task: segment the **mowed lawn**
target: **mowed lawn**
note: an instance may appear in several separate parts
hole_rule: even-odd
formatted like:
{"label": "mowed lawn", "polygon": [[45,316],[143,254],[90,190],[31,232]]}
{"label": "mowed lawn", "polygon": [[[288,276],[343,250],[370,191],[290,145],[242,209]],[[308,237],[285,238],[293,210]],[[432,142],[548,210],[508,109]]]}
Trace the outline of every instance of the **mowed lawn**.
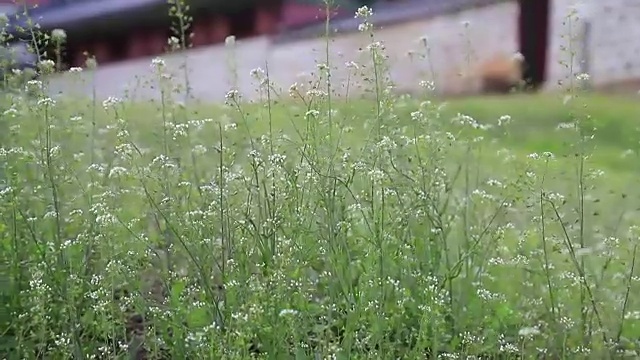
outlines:
{"label": "mowed lawn", "polygon": [[[24,359],[48,346],[56,356],[103,351],[114,357],[132,349],[108,344],[125,341],[122,307],[114,307],[114,292],[126,291],[130,311],[144,313],[157,332],[144,343],[154,351],[171,353],[170,358],[249,358],[251,353],[267,358],[393,358],[424,359],[436,353],[453,358],[473,355],[504,359],[533,358],[543,353],[555,359],[603,358],[617,352],[631,354],[640,344],[640,303],[634,295],[640,290],[635,268],[636,244],[640,229],[639,99],[583,93],[569,102],[561,95],[540,94],[451,99],[391,99],[380,104],[367,100],[313,104],[291,101],[269,104],[204,105],[59,102],[55,107],[24,103],[14,106],[15,117],[6,116],[3,155],[12,190],[1,193],[0,239],[12,279],[3,296],[17,315],[7,319],[11,347],[21,343]],[[56,336],[66,336],[68,347],[47,344]]]}

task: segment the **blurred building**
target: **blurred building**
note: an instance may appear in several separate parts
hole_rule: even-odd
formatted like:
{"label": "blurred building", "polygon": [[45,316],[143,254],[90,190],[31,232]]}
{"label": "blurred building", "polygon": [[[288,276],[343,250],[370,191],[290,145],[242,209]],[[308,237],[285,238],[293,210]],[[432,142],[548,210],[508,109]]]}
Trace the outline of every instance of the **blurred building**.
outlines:
{"label": "blurred building", "polygon": [[[67,34],[67,42],[63,58],[66,66],[83,66],[87,53],[94,55],[101,64],[160,54],[166,50],[168,38],[172,35],[171,26],[172,19],[168,16],[170,6],[167,0],[27,0],[28,14],[45,32],[58,28],[65,30]],[[193,18],[192,26],[185,32],[194,48],[223,42],[227,36],[232,34],[239,38],[286,32],[326,20],[324,0],[186,0],[190,8],[189,15]],[[362,5],[373,5],[391,0],[333,0],[334,8],[330,14],[331,18],[352,17],[356,8]],[[28,39],[29,35],[19,30],[28,23],[24,15],[16,19],[12,15],[12,32],[19,38]],[[23,6],[13,6],[14,0],[0,0],[6,6],[5,13],[24,13]]]}

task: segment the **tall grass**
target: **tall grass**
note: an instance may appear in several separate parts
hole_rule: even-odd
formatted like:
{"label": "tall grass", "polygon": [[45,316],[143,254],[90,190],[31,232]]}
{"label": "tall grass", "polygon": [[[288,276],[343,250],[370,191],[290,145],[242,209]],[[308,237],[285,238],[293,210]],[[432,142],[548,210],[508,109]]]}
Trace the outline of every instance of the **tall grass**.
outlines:
{"label": "tall grass", "polygon": [[[636,157],[627,157],[628,172],[595,168],[592,159],[599,152],[598,133],[581,110],[591,99],[577,91],[558,111],[563,117],[551,151],[529,152],[513,131],[523,131],[516,113],[476,120],[471,113],[449,113],[433,95],[433,84],[425,81],[425,93],[413,98],[395,95],[383,44],[376,41],[369,8],[357,12],[369,56],[368,64],[349,63],[354,81],[369,88],[374,100],[346,100],[335,95],[331,74],[338,65],[330,63],[330,40],[312,82],[292,85],[286,94],[270,80],[268,68],[252,70],[262,102],[252,105],[233,87],[227,94],[225,107],[204,107],[174,100],[171,71],[160,57],[151,63],[161,84],[155,106],[121,99],[49,97],[46,76],[4,94],[0,156],[4,177],[0,193],[0,297],[0,357],[10,359],[521,359],[594,359],[635,358],[640,334],[640,303],[631,295],[638,290],[636,259],[640,220],[635,204]],[[174,1],[171,14],[177,17],[173,50],[187,48],[188,6]],[[507,100],[493,99],[467,107],[482,112],[482,103],[520,111]],[[56,65],[45,60],[39,66],[44,75]]]}

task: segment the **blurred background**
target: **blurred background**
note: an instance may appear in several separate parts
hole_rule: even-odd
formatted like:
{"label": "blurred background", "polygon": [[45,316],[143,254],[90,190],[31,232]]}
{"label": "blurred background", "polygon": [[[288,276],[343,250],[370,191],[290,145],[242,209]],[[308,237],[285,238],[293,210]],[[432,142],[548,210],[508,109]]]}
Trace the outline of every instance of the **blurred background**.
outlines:
{"label": "blurred background", "polygon": [[[10,20],[10,31],[16,38],[11,45],[19,49],[22,66],[28,66],[30,58],[24,51],[20,40],[27,40],[30,36],[20,29],[28,25],[24,10],[46,32],[57,28],[64,29],[67,34],[67,43],[62,57],[65,68],[84,65],[87,52],[96,56],[97,60],[102,64],[161,54],[165,50],[168,37],[174,34],[170,30],[169,4],[168,0],[26,0],[26,3],[17,4],[15,0],[0,0],[0,12],[4,12]],[[326,9],[322,0],[188,0],[189,14],[193,19],[191,28],[187,31],[187,35],[193,34],[191,41],[193,47],[200,47],[223,42],[228,35],[232,34],[239,38],[290,32],[322,22],[326,19]],[[353,18],[354,10],[363,5],[374,7],[398,3],[425,3],[419,0],[333,0],[335,11],[330,14],[333,19]]]}

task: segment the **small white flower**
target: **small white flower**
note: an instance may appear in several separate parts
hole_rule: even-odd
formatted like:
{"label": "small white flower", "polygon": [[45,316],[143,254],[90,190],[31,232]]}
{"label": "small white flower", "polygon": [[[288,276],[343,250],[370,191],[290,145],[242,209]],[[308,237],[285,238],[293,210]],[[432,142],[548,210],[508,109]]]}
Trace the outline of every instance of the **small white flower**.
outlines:
{"label": "small white flower", "polygon": [[297,310],[289,309],[284,309],[280,311],[279,316],[284,317],[282,316],[293,315],[297,315],[298,313],[298,311]]}
{"label": "small white flower", "polygon": [[29,80],[26,85],[27,90],[42,90],[43,88],[43,84],[41,81],[37,80]]}
{"label": "small white flower", "polygon": [[581,73],[576,75],[576,79],[579,81],[588,81],[590,79],[590,75],[586,73]]}
{"label": "small white flower", "polygon": [[276,166],[284,164],[284,163],[286,159],[286,155],[276,154],[271,154],[273,155],[269,155],[268,159],[269,161],[272,165]]}
{"label": "small white flower", "polygon": [[250,76],[254,78],[259,79],[263,78],[265,74],[265,72],[262,68],[258,67],[259,68],[255,68],[250,71]]}
{"label": "small white flower", "polygon": [[368,172],[369,177],[370,177],[373,182],[377,182],[385,178],[385,174],[382,170],[378,169],[373,169]]}
{"label": "small white flower", "polygon": [[79,73],[83,71],[82,67],[71,67],[69,70],[70,73]]}
{"label": "small white flower", "polygon": [[299,85],[296,81],[296,83],[293,83],[289,88],[289,93],[290,97],[295,97],[299,96]]}
{"label": "small white flower", "polygon": [[102,104],[104,109],[106,110],[107,109],[114,107],[120,103],[121,103],[121,100],[115,97],[110,96],[105,100],[104,100]]}
{"label": "small white flower", "polygon": [[566,129],[576,129],[576,125],[575,123],[571,123],[563,122],[564,123],[559,123],[556,128],[557,130]]}
{"label": "small white flower", "polygon": [[234,89],[230,90],[225,94],[225,101],[228,103],[236,101],[238,101],[240,97],[239,91]]}
{"label": "small white flower", "polygon": [[236,41],[236,40],[235,36],[231,35],[225,38],[225,45],[230,46],[234,45]]}
{"label": "small white flower", "polygon": [[18,115],[19,115],[19,111],[16,108],[12,107],[3,112],[3,116],[8,116],[14,118]]}
{"label": "small white flower", "polygon": [[357,70],[359,69],[359,65],[353,61],[348,61],[350,62],[346,62],[345,65],[348,69],[352,69]]}
{"label": "small white flower", "polygon": [[192,152],[197,155],[202,155],[206,153],[207,153],[208,150],[204,145],[200,144],[199,144],[195,146],[194,147],[192,151]]}
{"label": "small white flower", "polygon": [[368,22],[365,22],[358,25],[358,31],[363,32],[367,32],[372,30],[373,28],[373,24]]}
{"label": "small white flower", "polygon": [[419,86],[430,91],[436,90],[435,89],[435,83],[432,81],[425,81],[423,80],[419,82]]}
{"label": "small white flower", "polygon": [[373,42],[366,47],[369,51],[378,49],[383,50],[385,49],[385,47],[383,43],[379,41],[374,41],[376,42]]}
{"label": "small white flower", "polygon": [[354,18],[358,19],[367,19],[373,16],[373,11],[369,7],[365,5],[357,9],[356,13],[354,17]]}
{"label": "small white flower", "polygon": [[180,44],[180,40],[176,37],[174,36],[168,37],[167,44],[173,47],[178,45]]}
{"label": "small white flower", "polygon": [[307,97],[314,98],[322,98],[326,96],[327,95],[326,92],[323,91],[318,89],[311,89],[306,93]]}
{"label": "small white flower", "polygon": [[54,69],[55,65],[55,63],[54,61],[49,59],[46,59],[39,62],[38,67],[43,70],[50,70]]}
{"label": "small white flower", "polygon": [[57,29],[52,30],[51,37],[54,41],[58,42],[62,42],[66,40],[67,36],[66,32],[62,29],[57,28]]}
{"label": "small white flower", "polygon": [[259,159],[261,155],[260,152],[254,149],[250,151],[248,155],[249,157],[255,160],[255,159]]}
{"label": "small white flower", "polygon": [[524,327],[519,330],[518,334],[523,337],[527,337],[534,336],[540,334],[540,329],[539,331],[538,327]]}
{"label": "small white flower", "polygon": [[317,118],[320,114],[321,113],[317,110],[313,109],[308,111],[305,113],[305,119]]}
{"label": "small white flower", "polygon": [[324,71],[328,70],[329,68],[327,64],[325,63],[318,63],[316,66],[319,70]]}
{"label": "small white flower", "polygon": [[157,69],[161,68],[165,66],[165,60],[159,57],[157,57],[153,59],[151,65],[152,68]]}
{"label": "small white flower", "polygon": [[39,100],[38,101],[38,106],[46,107],[49,106],[55,106],[56,102],[52,98],[48,97],[47,97]]}
{"label": "small white flower", "polygon": [[622,151],[621,157],[624,158],[631,156],[635,154],[634,150],[630,149],[628,149],[623,152]]}
{"label": "small white flower", "polygon": [[112,168],[109,173],[108,176],[110,178],[118,177],[126,174],[127,173],[127,169],[123,167],[117,166],[116,166]]}
{"label": "small white flower", "polygon": [[502,126],[507,124],[511,122],[512,119],[510,115],[502,115],[498,120],[498,126]]}

